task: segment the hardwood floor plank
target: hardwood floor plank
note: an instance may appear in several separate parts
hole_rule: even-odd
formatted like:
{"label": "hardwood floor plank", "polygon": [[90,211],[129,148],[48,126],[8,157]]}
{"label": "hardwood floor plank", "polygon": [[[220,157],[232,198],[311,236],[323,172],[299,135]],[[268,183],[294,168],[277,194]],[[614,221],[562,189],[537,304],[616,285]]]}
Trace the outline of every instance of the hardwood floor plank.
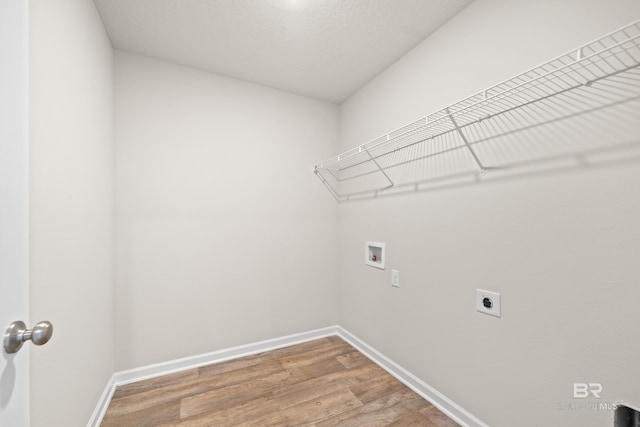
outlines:
{"label": "hardwood floor plank", "polygon": [[397,403],[394,407],[397,409],[401,409],[407,412],[417,412],[433,407],[430,403],[422,398],[414,392],[407,387],[404,399]]}
{"label": "hardwood floor plank", "polygon": [[315,427],[344,426],[348,427],[405,426],[455,427],[455,423],[381,368],[338,337],[328,337],[292,346],[198,368],[118,387],[108,407],[102,426],[134,427],[149,426],[160,427],[224,427],[228,426],[261,427],[277,426],[282,427],[298,426]]}
{"label": "hardwood floor plank", "polygon": [[358,409],[354,410],[355,414],[343,420],[337,421],[334,416],[327,420],[315,424],[316,427],[340,426],[341,427],[360,427],[364,426],[371,427],[381,427],[389,425],[398,418],[397,412],[390,408],[383,408],[376,411],[370,411],[360,412]]}
{"label": "hardwood floor plank", "polygon": [[240,403],[240,404],[221,409],[212,410],[195,417],[184,418],[179,425],[184,426],[234,426],[254,423],[259,419],[266,423],[267,418],[274,422],[286,422],[285,416],[279,412],[277,404],[267,396],[263,396],[258,398]]}
{"label": "hardwood floor plank", "polygon": [[341,389],[298,404],[281,411],[285,416],[287,421],[287,425],[292,426],[302,425],[321,420],[341,413],[356,407],[362,406],[362,404],[347,387]]}
{"label": "hardwood floor plank", "polygon": [[434,424],[426,418],[421,414],[417,412],[411,412],[398,419],[394,422],[388,425],[388,427],[441,427],[437,424]]}
{"label": "hardwood floor plank", "polygon": [[269,413],[257,418],[241,423],[236,426],[240,427],[285,427],[289,426],[285,414],[279,411]]}
{"label": "hardwood floor plank", "polygon": [[367,403],[379,399],[384,396],[389,395],[395,392],[408,390],[408,388],[390,375],[380,375],[380,376],[373,378],[369,381],[353,385],[350,388],[356,397],[364,403]]}
{"label": "hardwood floor plank", "polygon": [[174,373],[132,383],[117,387],[112,398],[120,398],[150,390],[160,387],[177,384],[197,379],[198,375],[198,369],[190,369]]}
{"label": "hardwood floor plank", "polygon": [[329,393],[334,392],[346,387],[360,383],[369,381],[370,378],[387,373],[376,365],[372,364],[357,369],[329,374],[324,376],[307,380],[275,390],[273,394],[280,407],[284,409]]}
{"label": "hardwood floor plank", "polygon": [[411,391],[403,385],[404,389],[385,395],[374,401],[369,402],[358,408],[340,414],[317,423],[317,427],[324,427],[350,425],[356,426],[361,425],[368,425],[367,423],[361,424],[358,423],[368,419],[375,420],[379,419],[372,415],[367,414],[375,414],[380,412],[384,412],[384,419],[387,424],[395,421],[404,414],[404,410],[397,411],[395,408],[397,404],[408,398],[412,398]]}
{"label": "hardwood floor plank", "polygon": [[327,375],[341,372],[347,369],[335,358],[331,358],[315,363],[308,364],[298,367],[293,367],[287,368],[293,370],[297,368],[297,371],[304,373],[307,377],[311,378],[316,377],[321,377]]}
{"label": "hardwood floor plank", "polygon": [[321,362],[328,359],[337,357],[353,351],[353,347],[346,343],[337,343],[327,348],[316,349],[301,353],[280,358],[281,363],[286,367],[295,366],[303,366]]}
{"label": "hardwood floor plank", "polygon": [[215,409],[226,409],[246,403],[271,392],[274,389],[284,386],[292,377],[290,373],[286,371],[280,371],[258,378],[250,382],[237,384],[220,389],[216,389],[203,393],[183,398],[181,401],[180,416],[184,418]]}
{"label": "hardwood floor plank", "polygon": [[356,350],[353,351],[339,356],[338,355],[337,359],[344,367],[348,369],[352,369],[372,362],[372,361],[361,353]]}
{"label": "hardwood floor plank", "polygon": [[313,350],[331,347],[334,343],[328,338],[323,338],[309,341],[291,346],[281,348],[269,351],[263,354],[268,354],[274,358],[278,359],[295,355]]}
{"label": "hardwood floor plank", "polygon": [[197,374],[201,376],[211,376],[238,370],[259,365],[266,362],[271,362],[275,359],[266,353],[261,353],[259,354],[245,357],[238,359],[213,364],[197,368]]}
{"label": "hardwood floor plank", "polygon": [[134,426],[139,427],[156,426],[160,424],[180,419],[180,405],[178,400],[174,402],[165,403],[155,406],[151,406],[139,411],[131,412],[117,416],[113,416],[107,413],[101,424],[104,427],[111,427]]}
{"label": "hardwood floor plank", "polygon": [[420,409],[420,413],[424,416],[431,422],[435,425],[439,427],[459,427],[459,424],[452,420],[434,406],[432,404],[431,406]]}
{"label": "hardwood floor plank", "polygon": [[340,343],[345,342],[342,338],[336,335],[331,336],[325,338],[333,343]]}
{"label": "hardwood floor plank", "polygon": [[341,413],[327,418],[316,423],[315,427],[333,427],[337,426],[344,427],[355,427],[368,426],[372,427],[379,426],[386,426],[398,418],[398,415],[392,408],[378,405],[368,404]]}
{"label": "hardwood floor plank", "polygon": [[263,363],[248,366],[244,368],[232,370],[221,373],[212,372],[208,371],[204,368],[199,368],[199,378],[206,381],[213,388],[220,388],[244,382],[251,381],[264,375],[286,371],[278,360],[267,359]]}
{"label": "hardwood floor plank", "polygon": [[173,401],[178,401],[182,398],[188,396],[201,393],[209,390],[206,384],[202,384],[199,380],[192,380],[184,383],[174,384],[149,390],[139,393],[111,400],[107,411],[107,415],[116,416],[139,411],[162,404],[168,404]]}

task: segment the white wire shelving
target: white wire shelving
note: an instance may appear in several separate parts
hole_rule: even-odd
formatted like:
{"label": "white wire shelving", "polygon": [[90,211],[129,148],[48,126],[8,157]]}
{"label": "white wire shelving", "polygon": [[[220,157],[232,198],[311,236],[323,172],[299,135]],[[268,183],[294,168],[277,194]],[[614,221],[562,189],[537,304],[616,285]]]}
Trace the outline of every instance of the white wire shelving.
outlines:
{"label": "white wire shelving", "polygon": [[[584,143],[592,136],[607,140],[607,135],[600,135],[605,124],[627,129],[637,137],[640,124],[640,24],[639,20],[534,68],[325,161],[314,167],[314,172],[338,201],[345,201],[359,195],[378,195],[398,186],[417,185],[422,182],[471,172],[482,176],[487,171],[512,162],[525,162],[535,156],[531,144],[525,149],[525,142],[536,144],[547,155],[576,150],[564,141],[579,139]],[[616,116],[605,116],[603,112],[624,105],[627,110],[618,110]],[[549,137],[549,128],[562,135],[561,144]],[[575,119],[583,122],[576,126]]]}

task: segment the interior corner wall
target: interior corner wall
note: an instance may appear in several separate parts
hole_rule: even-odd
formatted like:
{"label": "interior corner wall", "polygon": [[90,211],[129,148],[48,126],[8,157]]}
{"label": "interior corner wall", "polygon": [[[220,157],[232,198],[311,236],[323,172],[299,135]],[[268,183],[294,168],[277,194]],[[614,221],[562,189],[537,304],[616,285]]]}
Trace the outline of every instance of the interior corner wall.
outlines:
{"label": "interior corner wall", "polygon": [[[640,406],[640,384],[636,378],[640,349],[638,337],[639,312],[640,194],[635,183],[640,182],[640,163],[631,160],[613,166],[581,169],[385,198],[342,203],[338,212],[340,324],[493,427],[528,426],[613,426],[612,410],[571,409],[562,405],[582,402],[573,398],[573,383],[602,383],[601,403],[626,402]],[[640,17],[640,3],[632,1],[533,0],[529,1],[477,0],[340,106],[340,151],[359,145],[599,37]],[[502,319],[475,312],[474,300],[476,287],[502,293]],[[366,240],[386,242],[387,270],[368,268],[362,259]],[[400,269],[400,288],[392,288],[390,269]]]}
{"label": "interior corner wall", "polygon": [[31,348],[30,373],[31,426],[77,426],[86,424],[113,370],[113,51],[92,0],[31,0],[30,5],[30,193],[29,246],[30,319],[24,319],[30,327],[40,320],[50,320],[54,326],[53,338],[44,347]]}
{"label": "interior corner wall", "polygon": [[117,51],[115,56],[116,272],[115,306],[116,370],[123,370],[336,324],[337,314],[336,204],[312,172],[315,163],[337,151],[338,106],[331,104],[149,58]]}

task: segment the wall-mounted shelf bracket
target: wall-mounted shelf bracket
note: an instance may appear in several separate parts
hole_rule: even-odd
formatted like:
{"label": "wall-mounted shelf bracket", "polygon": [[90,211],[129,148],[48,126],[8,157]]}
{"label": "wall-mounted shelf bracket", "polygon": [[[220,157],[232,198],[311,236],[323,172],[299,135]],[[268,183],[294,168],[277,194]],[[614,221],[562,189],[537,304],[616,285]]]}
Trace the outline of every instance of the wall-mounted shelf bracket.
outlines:
{"label": "wall-mounted shelf bracket", "polygon": [[370,159],[370,161],[374,163],[377,168],[382,174],[389,182],[389,186],[384,188],[384,189],[392,187],[395,184],[392,180],[368,150],[364,149],[366,150],[364,150]]}
{"label": "wall-mounted shelf bracket", "polygon": [[458,125],[453,114],[451,113],[449,108],[446,108],[445,110],[455,129],[458,134],[463,141],[474,160],[480,169],[480,175],[485,175],[485,168],[475,152],[461,128]]}

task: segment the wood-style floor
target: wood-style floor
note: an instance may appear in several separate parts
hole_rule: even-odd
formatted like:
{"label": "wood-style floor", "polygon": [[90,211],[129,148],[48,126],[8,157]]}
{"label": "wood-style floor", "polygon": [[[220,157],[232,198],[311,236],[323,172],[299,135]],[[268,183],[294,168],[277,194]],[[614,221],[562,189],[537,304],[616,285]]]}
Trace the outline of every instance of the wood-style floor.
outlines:
{"label": "wood-style floor", "polygon": [[101,425],[105,427],[148,426],[365,426],[414,426],[449,427],[458,425],[348,344],[338,337],[328,337],[293,346],[126,385],[117,388]]}

